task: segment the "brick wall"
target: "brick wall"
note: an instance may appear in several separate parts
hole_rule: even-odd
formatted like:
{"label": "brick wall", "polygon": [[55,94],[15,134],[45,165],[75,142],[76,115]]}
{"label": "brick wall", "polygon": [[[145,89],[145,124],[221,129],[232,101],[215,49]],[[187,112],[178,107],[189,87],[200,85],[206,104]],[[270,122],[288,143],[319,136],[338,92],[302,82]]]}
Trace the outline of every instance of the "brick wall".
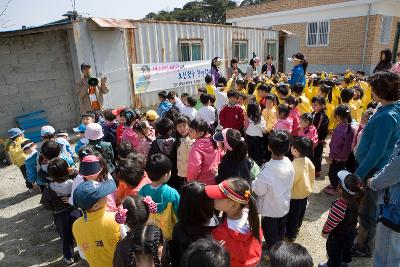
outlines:
{"label": "brick wall", "polygon": [[39,109],[46,110],[50,124],[57,128],[70,128],[76,125],[78,117],[77,98],[74,93],[74,80],[73,78],[66,30],[54,31],[20,36],[0,38],[0,112],[2,115],[0,131],[0,136],[5,136],[8,128],[17,126],[15,119],[17,115]]}
{"label": "brick wall", "polygon": [[262,4],[232,9],[227,11],[226,16],[227,19],[256,15],[269,13],[289,10],[317,6],[338,3],[344,2],[348,2],[350,0],[272,0],[272,1]]}

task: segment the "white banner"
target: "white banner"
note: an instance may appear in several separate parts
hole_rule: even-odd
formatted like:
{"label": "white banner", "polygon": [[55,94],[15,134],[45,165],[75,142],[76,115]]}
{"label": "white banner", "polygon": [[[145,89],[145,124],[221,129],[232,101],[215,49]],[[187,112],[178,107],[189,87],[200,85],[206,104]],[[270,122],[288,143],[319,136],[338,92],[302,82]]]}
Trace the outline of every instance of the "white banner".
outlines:
{"label": "white banner", "polygon": [[211,61],[204,61],[173,62],[167,63],[139,64],[132,64],[135,93],[138,94],[181,87],[197,85],[197,84],[204,83],[204,78],[210,71]]}

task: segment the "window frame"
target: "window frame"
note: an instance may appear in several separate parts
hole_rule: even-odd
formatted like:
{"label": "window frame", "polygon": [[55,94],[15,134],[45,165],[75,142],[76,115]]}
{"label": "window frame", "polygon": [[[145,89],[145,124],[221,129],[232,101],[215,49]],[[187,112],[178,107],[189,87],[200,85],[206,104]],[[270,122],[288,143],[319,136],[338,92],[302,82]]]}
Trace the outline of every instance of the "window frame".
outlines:
{"label": "window frame", "polygon": [[[178,44],[179,58],[180,62],[184,62],[183,59],[182,48],[182,44],[189,44],[189,51],[190,61],[199,61],[204,59],[204,52],[203,39],[178,39]],[[201,58],[198,60],[193,60],[192,45],[195,44],[200,44],[200,52]]]}
{"label": "window frame", "polygon": [[[239,54],[237,58],[239,62],[238,62],[239,64],[248,63],[249,61],[249,50],[248,43],[249,43],[247,39],[232,39],[232,58],[236,58],[236,56],[234,54],[234,48],[236,43],[237,43],[239,47],[238,54]],[[243,59],[240,59],[240,52],[241,52],[240,48],[240,44],[246,44],[246,50],[247,58]]]}
{"label": "window frame", "polygon": [[276,62],[277,62],[277,58],[279,54],[278,50],[279,48],[279,42],[276,40],[270,39],[266,39],[264,45],[265,45],[264,50],[265,55],[264,56],[264,61],[269,54],[267,50],[268,44],[274,44],[275,46],[275,54],[271,55],[273,57],[273,61]]}
{"label": "window frame", "polygon": [[[315,21],[307,22],[306,27],[306,46],[309,47],[325,47],[329,46],[330,36],[330,28],[331,30],[330,24],[330,20],[321,20],[319,21]],[[319,31],[321,23],[324,23],[322,22],[326,22],[328,23],[327,42],[326,44],[321,44],[320,41],[320,36]],[[309,24],[311,24],[312,23],[317,23],[316,44],[310,44],[308,43],[309,39]]]}
{"label": "window frame", "polygon": [[[381,44],[388,44],[390,43],[391,35],[393,20],[393,16],[382,16],[381,23],[380,35],[379,42]],[[384,19],[386,18],[390,18],[390,22],[388,31],[386,32],[385,32],[388,36],[388,40],[383,40],[382,42],[383,27]],[[386,37],[385,35],[384,37]]]}

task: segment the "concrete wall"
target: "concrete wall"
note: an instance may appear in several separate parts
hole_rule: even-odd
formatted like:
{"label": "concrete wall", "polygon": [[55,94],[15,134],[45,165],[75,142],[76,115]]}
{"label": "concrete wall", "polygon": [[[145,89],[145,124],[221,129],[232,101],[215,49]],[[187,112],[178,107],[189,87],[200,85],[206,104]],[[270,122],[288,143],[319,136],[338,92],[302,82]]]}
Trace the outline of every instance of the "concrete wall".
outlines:
{"label": "concrete wall", "polygon": [[9,128],[17,126],[15,118],[18,115],[40,109],[46,110],[49,122],[56,128],[70,128],[76,125],[79,119],[77,104],[77,99],[74,93],[74,81],[70,57],[67,34],[65,30],[54,31],[18,36],[0,38],[0,114],[2,115],[0,131],[0,136],[5,136]]}

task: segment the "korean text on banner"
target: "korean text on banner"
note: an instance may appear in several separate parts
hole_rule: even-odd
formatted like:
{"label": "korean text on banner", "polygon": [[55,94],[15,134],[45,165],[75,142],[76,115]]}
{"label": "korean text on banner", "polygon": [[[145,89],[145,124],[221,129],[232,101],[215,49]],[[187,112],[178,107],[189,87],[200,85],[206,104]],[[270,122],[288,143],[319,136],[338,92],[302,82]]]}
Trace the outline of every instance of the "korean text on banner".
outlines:
{"label": "korean text on banner", "polygon": [[135,93],[138,94],[181,87],[187,86],[191,86],[204,83],[204,78],[210,71],[210,61],[201,61],[176,62],[164,63],[142,64],[132,64]]}

